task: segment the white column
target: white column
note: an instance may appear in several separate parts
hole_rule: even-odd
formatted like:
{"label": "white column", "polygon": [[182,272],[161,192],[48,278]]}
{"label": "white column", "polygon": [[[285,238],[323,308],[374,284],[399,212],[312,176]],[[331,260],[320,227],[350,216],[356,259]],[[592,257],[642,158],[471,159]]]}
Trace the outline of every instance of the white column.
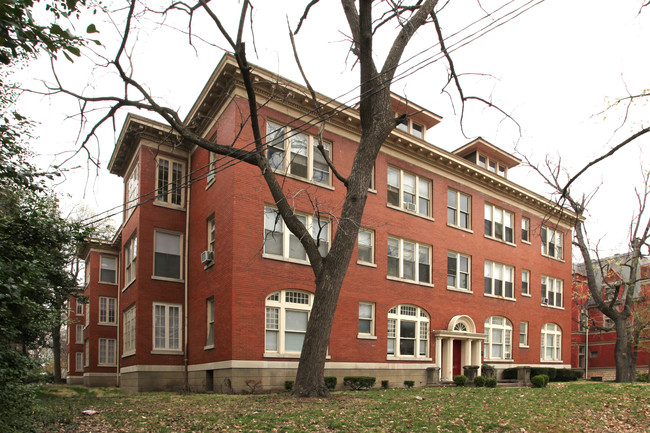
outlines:
{"label": "white column", "polygon": [[[481,366],[481,340],[473,340],[472,343],[472,353],[471,364]],[[479,375],[482,374],[479,368]]]}
{"label": "white column", "polygon": [[441,368],[441,378],[449,380],[453,379],[453,338],[445,338],[443,341],[444,348],[443,359],[443,364]]}
{"label": "white column", "polygon": [[442,344],[441,339],[440,337],[436,337],[435,342],[435,362],[439,368],[442,368]]}
{"label": "white column", "polygon": [[472,353],[472,349],[471,340],[462,340],[461,345],[461,374],[464,374],[462,367],[472,365],[472,359],[471,357]]}

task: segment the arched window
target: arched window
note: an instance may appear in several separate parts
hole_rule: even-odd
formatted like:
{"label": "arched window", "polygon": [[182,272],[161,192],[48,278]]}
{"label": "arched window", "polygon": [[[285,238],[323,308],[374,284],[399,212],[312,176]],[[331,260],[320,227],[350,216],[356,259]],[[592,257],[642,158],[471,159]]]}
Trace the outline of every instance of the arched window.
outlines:
{"label": "arched window", "polygon": [[416,306],[410,305],[397,305],[389,310],[388,315],[388,330],[387,353],[389,356],[404,357],[427,358],[429,353],[429,315],[422,309]]}
{"label": "arched window", "polygon": [[454,327],[454,331],[464,332],[468,332],[468,329],[465,323],[461,322],[458,322]]}
{"label": "arched window", "polygon": [[512,345],[512,323],[504,317],[500,316],[490,316],[485,323],[485,332],[488,338],[485,343],[484,358],[488,360],[507,360],[512,359],[511,351]]}
{"label": "arched window", "polygon": [[541,344],[541,354],[540,359],[543,361],[561,361],[561,348],[562,332],[560,327],[554,323],[547,323],[542,327]]}
{"label": "arched window", "polygon": [[266,298],[265,321],[265,349],[266,353],[289,354],[299,354],[301,351],[308,320],[313,300],[313,295],[307,292],[292,290],[281,290],[272,293]]}

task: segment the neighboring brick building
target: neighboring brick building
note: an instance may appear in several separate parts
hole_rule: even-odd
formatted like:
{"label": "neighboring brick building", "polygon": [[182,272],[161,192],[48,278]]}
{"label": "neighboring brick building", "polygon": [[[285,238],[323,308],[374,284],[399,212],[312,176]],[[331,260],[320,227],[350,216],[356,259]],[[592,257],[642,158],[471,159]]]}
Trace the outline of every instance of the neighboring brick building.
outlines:
{"label": "neighboring brick building", "polygon": [[[571,212],[558,213],[554,203],[508,180],[507,171],[521,161],[480,138],[451,153],[424,141],[427,130],[439,123],[440,117],[394,95],[395,114],[410,114],[407,120],[392,132],[378,156],[358,243],[342,289],[332,331],[326,366],[328,376],[369,375],[401,387],[404,380],[414,380],[418,386],[461,373],[464,366],[488,363],[500,369],[521,365],[570,367],[571,311],[566,306],[571,274]],[[260,380],[264,389],[282,388],[285,380],[293,380],[314,291],[314,277],[299,242],[278,219],[270,193],[257,168],[185,144],[165,126],[138,116],[128,115],[110,161],[110,172],[124,178],[124,222],[110,250],[86,249],[90,277],[85,294],[90,298],[90,321],[84,338],[89,342],[90,364],[84,373],[91,385],[110,372],[94,364],[103,351],[96,339],[107,339],[98,317],[104,314],[101,299],[115,297],[104,306],[117,305],[116,365],[109,368],[122,387],[128,390],[181,389],[187,379],[190,389],[223,391],[247,389],[246,380]],[[314,204],[337,215],[345,196],[345,188],[332,174],[314,145],[319,130],[310,116],[313,106],[306,89],[260,68],[255,68],[256,90],[266,103],[260,108],[261,126],[268,134],[266,151],[272,166],[283,176],[283,187],[292,204],[326,251],[336,229],[335,221],[315,218]],[[222,59],[185,121],[207,138],[239,147],[252,146],[251,128],[239,129],[247,120],[247,100],[234,59],[228,55]],[[360,135],[359,111],[321,96],[326,108],[335,110],[324,127],[323,142],[339,172],[348,173]],[[117,272],[117,285],[96,284],[101,270]],[[119,255],[119,261],[99,264],[110,253]]]}
{"label": "neighboring brick building", "polygon": [[[600,377],[606,380],[614,380],[616,376],[615,352],[616,334],[613,321],[602,313],[596,306],[592,299],[588,288],[584,263],[574,266],[573,282],[572,323],[572,352],[571,361],[573,367],[587,370],[586,378]],[[640,320],[647,322],[650,316],[650,260],[643,258],[640,263],[640,280],[636,285],[634,296],[635,300],[631,321]],[[611,283],[630,280],[629,264],[629,255],[622,254],[601,259],[607,270],[605,280]],[[645,349],[638,352],[636,365],[638,372],[643,372],[648,370],[650,363],[650,342],[646,340],[650,334],[650,328],[645,333]],[[608,295],[606,285],[598,272],[598,278],[602,285],[603,299],[607,299]]]}

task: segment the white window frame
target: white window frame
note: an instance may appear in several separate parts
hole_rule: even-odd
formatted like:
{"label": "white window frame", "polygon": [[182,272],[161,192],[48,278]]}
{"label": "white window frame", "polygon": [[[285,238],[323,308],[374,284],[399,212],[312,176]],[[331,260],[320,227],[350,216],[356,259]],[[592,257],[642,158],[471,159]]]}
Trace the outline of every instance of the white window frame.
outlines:
{"label": "white window frame", "polygon": [[134,235],[126,242],[124,247],[125,267],[125,288],[133,282],[136,278],[137,250],[137,237],[138,236]]}
{"label": "white window frame", "polygon": [[75,299],[76,307],[76,315],[84,315],[84,304],[80,302],[79,298]]}
{"label": "white window frame", "polygon": [[[153,263],[152,277],[156,279],[175,281],[182,281],[184,269],[183,268],[183,233],[162,229],[154,229],[154,240]],[[158,251],[159,245],[158,236],[159,234],[163,236],[176,237],[178,238],[178,276],[158,275],[156,270],[157,254],[165,254],[169,256],[176,256],[176,254],[171,254],[160,251]]]}
{"label": "white window frame", "polygon": [[210,297],[206,299],[206,338],[205,349],[212,348],[214,347],[215,339],[215,327],[214,329],[215,321],[215,306],[214,297]]}
{"label": "white window frame", "polygon": [[[177,354],[182,353],[183,338],[182,317],[182,305],[178,304],[153,302],[152,339],[152,353],[157,354],[163,354],[168,353]],[[156,339],[156,332],[159,328],[158,319],[158,312],[164,311],[162,326],[163,335],[161,336],[162,344]],[[175,323],[171,324],[170,311],[176,311],[176,316]],[[172,333],[173,329],[177,332]]]}
{"label": "white window frame", "polygon": [[90,304],[87,304],[86,307],[85,315],[85,319],[84,324],[85,322],[85,327],[89,326],[90,322]]}
{"label": "white window frame", "polygon": [[76,352],[75,355],[75,371],[78,372],[83,372],[84,368],[84,353],[82,352]]}
{"label": "white window frame", "polygon": [[486,155],[482,153],[477,152],[476,161],[477,165],[481,167],[486,169],[491,172],[497,174],[502,177],[507,177],[507,167],[498,162],[491,159]]}
{"label": "white window frame", "polygon": [[78,325],[75,325],[75,344],[83,344],[84,339],[83,338],[83,330],[84,326],[80,324],[76,324]]}
{"label": "white window frame", "polygon": [[[514,267],[509,265],[504,264],[488,260],[485,260],[484,269],[484,296],[494,297],[515,300],[514,274]],[[508,287],[508,283],[511,295],[507,296]],[[490,278],[490,287],[488,288],[488,280]],[[498,282],[502,283],[500,288]]]}
{"label": "white window frame", "polygon": [[104,338],[98,338],[98,366],[116,366],[116,339]]}
{"label": "white window frame", "polygon": [[[427,218],[432,219],[433,180],[400,169],[392,166],[388,166],[387,171],[387,206],[391,208],[400,210]],[[413,178],[413,188],[411,192],[406,189],[404,180],[406,176]],[[411,200],[406,200],[407,196],[412,196]],[[397,194],[397,203],[395,203],[395,194]]]}
{"label": "white window frame", "polygon": [[136,163],[126,183],[125,199],[125,222],[126,222],[135,209],[139,203],[139,165]]}
{"label": "white window frame", "polygon": [[[105,284],[110,284],[117,285],[118,275],[117,271],[118,267],[118,257],[113,255],[100,254],[100,265],[99,278],[99,282]],[[114,277],[114,281],[106,280],[102,279],[102,271],[106,269],[113,272]],[[105,261],[106,258],[108,261],[112,260],[113,264],[112,269]]]}
{"label": "white window frame", "polygon": [[[369,302],[361,301],[359,303],[358,338],[371,338],[376,339],[375,332],[375,302]],[[365,328],[368,328],[368,332],[365,332]],[[362,323],[364,330],[362,333]]]}
{"label": "white window frame", "polygon": [[544,275],[542,275],[541,282],[541,291],[542,305],[552,307],[563,308],[564,295],[563,294],[563,280]]}
{"label": "white window frame", "polygon": [[123,313],[123,356],[127,356],[132,355],[136,353],[136,341],[137,337],[136,332],[136,306],[134,305],[126,309]]}
{"label": "white window frame", "polygon": [[100,296],[99,299],[99,316],[98,323],[102,325],[117,325],[117,298]]}
{"label": "white window frame", "polygon": [[[515,244],[514,232],[515,213],[497,206],[485,202],[484,211],[484,233],[485,237],[510,244]],[[496,234],[499,224],[501,227],[501,237]],[[509,225],[506,223],[509,218]]]}
{"label": "white window frame", "polygon": [[[387,336],[387,360],[403,359],[429,360],[430,342],[430,316],[424,309],[415,305],[405,304],[400,304],[391,308],[388,313]],[[409,336],[403,335],[403,322],[414,322],[414,336]],[[409,341],[413,341],[413,354],[405,353],[404,349]]]}
{"label": "white window frame", "polygon": [[[155,183],[156,189],[154,203],[179,208],[184,207],[185,191],[185,162],[168,157],[158,156],[156,159],[156,169]],[[161,179],[161,170],[164,165],[167,165],[167,170],[166,179]],[[175,178],[178,173],[176,170],[180,168],[180,173],[179,177]]]}
{"label": "white window frame", "polygon": [[215,253],[215,232],[215,218],[214,214],[208,218],[206,222],[207,228],[207,250]]}
{"label": "white window frame", "polygon": [[564,237],[563,233],[542,225],[540,234],[541,238],[541,254],[543,256],[559,260],[563,260],[564,244],[563,246]]}
{"label": "white window frame", "polygon": [[291,344],[288,340],[287,335],[295,337],[302,334],[304,339],[307,322],[305,322],[304,329],[294,329],[288,328],[288,314],[294,314],[304,316],[304,312],[308,322],[313,302],[313,294],[302,290],[284,289],[269,294],[266,299],[265,304],[265,357],[299,357],[302,350],[294,350],[286,345]]}
{"label": "white window frame", "polygon": [[[331,186],[332,182],[332,175],[331,170],[325,159],[318,148],[318,138],[310,134],[292,128],[287,125],[283,126],[273,121],[267,121],[267,158],[272,169],[276,171],[297,179],[305,180],[316,185]],[[292,172],[295,162],[296,156],[300,156],[305,158],[305,163],[306,177]],[[307,155],[294,155],[292,151],[292,147],[299,148],[293,144],[297,144],[299,140],[306,140],[306,151]],[[330,159],[332,159],[332,143],[324,140],[322,143],[327,152]],[[327,182],[322,182],[322,175],[325,171],[324,167],[327,167]],[[315,159],[320,164],[320,168],[316,168]],[[315,176],[316,171],[321,175]],[[276,133],[281,130],[281,135]],[[296,167],[302,167],[302,165],[296,165]]]}
{"label": "white window frame", "polygon": [[90,340],[86,339],[84,341],[84,367],[88,367],[89,365],[89,356],[90,352],[89,345],[89,341]]}
{"label": "white window frame", "polygon": [[545,362],[561,362],[562,331],[559,325],[552,323],[547,323],[542,326],[541,334],[540,355],[540,361]]}
{"label": "white window frame", "polygon": [[206,184],[207,182],[206,188],[210,186],[214,182],[216,178],[216,172],[217,154],[214,152],[208,151],[209,155],[208,170],[206,177]]}
{"label": "white window frame", "polygon": [[[432,245],[423,244],[410,240],[389,236],[387,252],[388,256],[388,264],[397,260],[397,265],[396,274],[391,275],[391,265],[387,266],[387,279],[392,279],[426,285],[432,285]],[[413,278],[405,277],[405,271],[407,268],[404,263],[413,263]],[[407,252],[411,245],[413,248],[413,261],[407,260]],[[421,261],[420,253],[427,250],[427,263]],[[426,276],[421,276],[420,266],[427,266]]]}
{"label": "white window frame", "polygon": [[528,339],[529,331],[529,322],[527,321],[520,321],[520,332],[519,347],[523,347],[525,348],[529,347]]}
{"label": "white window frame", "polygon": [[[485,334],[488,334],[484,344],[484,360],[495,361],[508,361],[512,360],[512,333],[513,329],[512,324],[506,317],[500,316],[489,316],[485,322]],[[498,335],[496,331],[501,331],[501,336],[500,341],[495,342],[495,336]],[[500,351],[500,355],[494,353],[496,350]],[[496,322],[501,321],[501,323]]]}
{"label": "white window frame", "polygon": [[396,127],[398,130],[406,132],[414,136],[423,140],[425,139],[426,131],[425,126],[417,122],[415,122],[409,117],[405,117]]}
{"label": "white window frame", "polygon": [[529,297],[531,296],[530,285],[531,277],[531,273],[529,270],[523,269],[521,275],[522,286],[521,287],[521,292],[522,296],[526,296]]}
{"label": "white window frame", "polygon": [[521,238],[522,242],[530,244],[531,242],[531,233],[530,229],[531,227],[531,223],[530,218],[526,217],[521,217]]}
{"label": "white window frame", "polygon": [[[447,196],[447,224],[454,227],[470,231],[472,230],[471,212],[472,208],[472,199],[471,195],[449,188]],[[464,198],[467,200],[467,211],[463,211],[460,200]],[[466,224],[462,224],[463,216],[465,216],[466,220]]]}
{"label": "white window frame", "polygon": [[[302,245],[298,239],[286,226],[278,210],[270,206],[265,206],[264,211],[264,248],[263,257],[305,264],[309,263],[306,253]],[[331,231],[331,225],[330,220],[300,213],[294,213],[303,223],[308,231],[315,240],[318,236],[318,247],[319,251],[323,257],[329,252]],[[281,254],[278,254],[271,249],[279,245],[281,245]],[[292,245],[296,248],[291,249]]]}
{"label": "white window frame", "polygon": [[[453,251],[448,251],[447,258],[447,289],[468,292],[472,292],[471,281],[471,256],[461,253]],[[455,262],[455,270],[454,274],[450,273],[450,262],[453,258]],[[461,263],[463,259],[467,261],[467,268],[465,272],[461,269]],[[466,277],[466,287],[461,287],[460,283],[464,274]],[[449,284],[451,276],[454,280],[454,284]]]}
{"label": "white window frame", "polygon": [[[356,263],[366,265],[375,265],[375,235],[373,230],[365,229],[359,229],[357,251],[358,249],[358,259]],[[362,257],[362,250],[368,253],[370,257],[370,260],[364,260]]]}

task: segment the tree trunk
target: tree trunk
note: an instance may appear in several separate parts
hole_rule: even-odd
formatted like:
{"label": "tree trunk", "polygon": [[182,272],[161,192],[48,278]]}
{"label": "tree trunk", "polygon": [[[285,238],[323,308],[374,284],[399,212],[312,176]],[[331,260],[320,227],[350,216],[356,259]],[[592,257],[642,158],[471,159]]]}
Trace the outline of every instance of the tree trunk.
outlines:
{"label": "tree trunk", "polygon": [[53,365],[54,383],[61,383],[63,382],[61,374],[61,326],[57,323],[54,327],[52,331],[53,348]]}
{"label": "tree trunk", "polygon": [[615,349],[616,373],[616,382],[634,382],[636,379],[636,358],[632,350],[631,336],[627,329],[627,322],[625,318],[621,317],[615,319],[615,326],[617,335]]}

